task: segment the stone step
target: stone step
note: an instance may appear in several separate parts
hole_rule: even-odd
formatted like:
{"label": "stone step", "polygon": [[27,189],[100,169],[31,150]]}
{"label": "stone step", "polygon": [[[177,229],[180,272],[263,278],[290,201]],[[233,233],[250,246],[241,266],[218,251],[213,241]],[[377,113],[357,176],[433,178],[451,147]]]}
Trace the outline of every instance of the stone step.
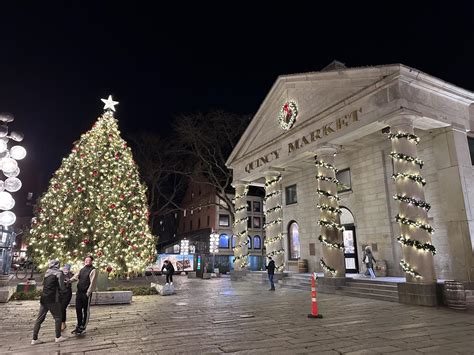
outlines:
{"label": "stone step", "polygon": [[343,286],[345,287],[341,287],[342,291],[347,292],[365,294],[375,294],[383,296],[392,296],[397,298],[398,300],[398,289],[386,290],[388,289],[372,288],[359,287]]}
{"label": "stone step", "polygon": [[353,279],[355,278],[347,280],[350,283],[366,284],[373,285],[384,285],[397,286],[397,282],[385,281],[380,281],[376,279]]}
{"label": "stone step", "polygon": [[336,290],[336,294],[361,298],[367,298],[380,300],[393,302],[397,302],[399,301],[398,294],[398,292],[396,296],[392,296],[384,295],[373,293],[363,293],[347,290]]}
{"label": "stone step", "polygon": [[398,291],[398,286],[395,284],[389,285],[385,284],[369,283],[347,282],[344,287],[359,288],[370,289],[383,290],[394,291]]}

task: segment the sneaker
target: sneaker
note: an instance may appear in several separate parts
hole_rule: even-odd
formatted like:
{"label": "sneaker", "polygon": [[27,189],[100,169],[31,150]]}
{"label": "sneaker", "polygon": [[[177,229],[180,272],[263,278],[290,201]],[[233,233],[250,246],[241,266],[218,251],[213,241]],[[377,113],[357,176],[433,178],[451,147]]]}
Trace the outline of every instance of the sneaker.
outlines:
{"label": "sneaker", "polygon": [[62,342],[67,340],[68,338],[61,336],[59,338],[55,338],[55,343],[57,343]]}
{"label": "sneaker", "polygon": [[170,283],[166,283],[165,286],[168,286],[169,284]]}
{"label": "sneaker", "polygon": [[34,340],[33,338],[31,341],[31,345],[35,345],[43,343],[44,342],[38,339]]}
{"label": "sneaker", "polygon": [[171,282],[170,285],[173,285],[173,282]]}
{"label": "sneaker", "polygon": [[81,328],[80,326],[76,326],[75,329],[70,333],[73,334],[80,334],[81,332]]}

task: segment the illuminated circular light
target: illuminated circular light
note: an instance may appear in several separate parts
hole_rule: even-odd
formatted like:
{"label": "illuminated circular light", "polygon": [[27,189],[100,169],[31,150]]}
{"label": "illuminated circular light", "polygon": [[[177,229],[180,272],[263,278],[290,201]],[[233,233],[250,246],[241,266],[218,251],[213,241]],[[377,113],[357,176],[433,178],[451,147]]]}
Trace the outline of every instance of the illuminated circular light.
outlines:
{"label": "illuminated circular light", "polygon": [[8,178],[13,177],[17,177],[19,175],[20,171],[19,166],[17,169],[12,172],[4,172],[4,175]]}
{"label": "illuminated circular light", "polygon": [[6,179],[4,183],[4,187],[7,191],[11,192],[15,192],[19,190],[22,186],[22,184],[20,180],[18,178],[14,177],[10,177]]}
{"label": "illuminated circular light", "polygon": [[5,210],[9,210],[14,207],[15,203],[15,201],[9,192],[3,191],[1,192],[0,193],[0,209]]}
{"label": "illuminated circular light", "polygon": [[7,149],[7,142],[4,140],[0,140],[0,152],[5,152]]}
{"label": "illuminated circular light", "polygon": [[1,166],[2,170],[6,173],[11,173],[15,171],[18,167],[18,163],[14,159],[10,158],[4,158],[3,160],[2,158]]}
{"label": "illuminated circular light", "polygon": [[27,153],[25,148],[21,146],[17,145],[10,148],[10,155],[13,159],[18,160],[24,159]]}
{"label": "illuminated circular light", "polygon": [[0,225],[7,226],[13,225],[14,224],[16,220],[16,216],[13,212],[9,211],[5,211],[0,213]]}

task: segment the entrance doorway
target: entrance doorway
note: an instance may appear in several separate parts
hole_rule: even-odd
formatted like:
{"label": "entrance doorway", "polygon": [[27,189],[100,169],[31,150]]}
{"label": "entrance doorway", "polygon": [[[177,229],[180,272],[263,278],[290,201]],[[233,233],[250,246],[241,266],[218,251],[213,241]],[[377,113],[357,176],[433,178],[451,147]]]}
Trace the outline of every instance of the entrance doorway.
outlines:
{"label": "entrance doorway", "polygon": [[359,273],[359,268],[357,250],[356,233],[356,229],[354,223],[354,219],[352,214],[348,208],[341,207],[342,212],[341,217],[341,223],[345,229],[343,232],[344,252],[345,262],[345,269],[346,273]]}

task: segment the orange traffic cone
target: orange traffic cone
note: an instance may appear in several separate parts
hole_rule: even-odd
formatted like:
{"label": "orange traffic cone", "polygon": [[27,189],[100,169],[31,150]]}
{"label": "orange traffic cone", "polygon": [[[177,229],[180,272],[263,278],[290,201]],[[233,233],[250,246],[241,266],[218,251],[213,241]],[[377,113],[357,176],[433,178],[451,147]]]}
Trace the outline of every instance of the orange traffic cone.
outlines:
{"label": "orange traffic cone", "polygon": [[316,278],[316,273],[312,273],[311,292],[311,299],[312,301],[311,314],[308,314],[308,318],[323,318],[322,314],[318,314],[318,307],[317,300],[316,295],[317,297],[316,286],[316,282],[317,276]]}

